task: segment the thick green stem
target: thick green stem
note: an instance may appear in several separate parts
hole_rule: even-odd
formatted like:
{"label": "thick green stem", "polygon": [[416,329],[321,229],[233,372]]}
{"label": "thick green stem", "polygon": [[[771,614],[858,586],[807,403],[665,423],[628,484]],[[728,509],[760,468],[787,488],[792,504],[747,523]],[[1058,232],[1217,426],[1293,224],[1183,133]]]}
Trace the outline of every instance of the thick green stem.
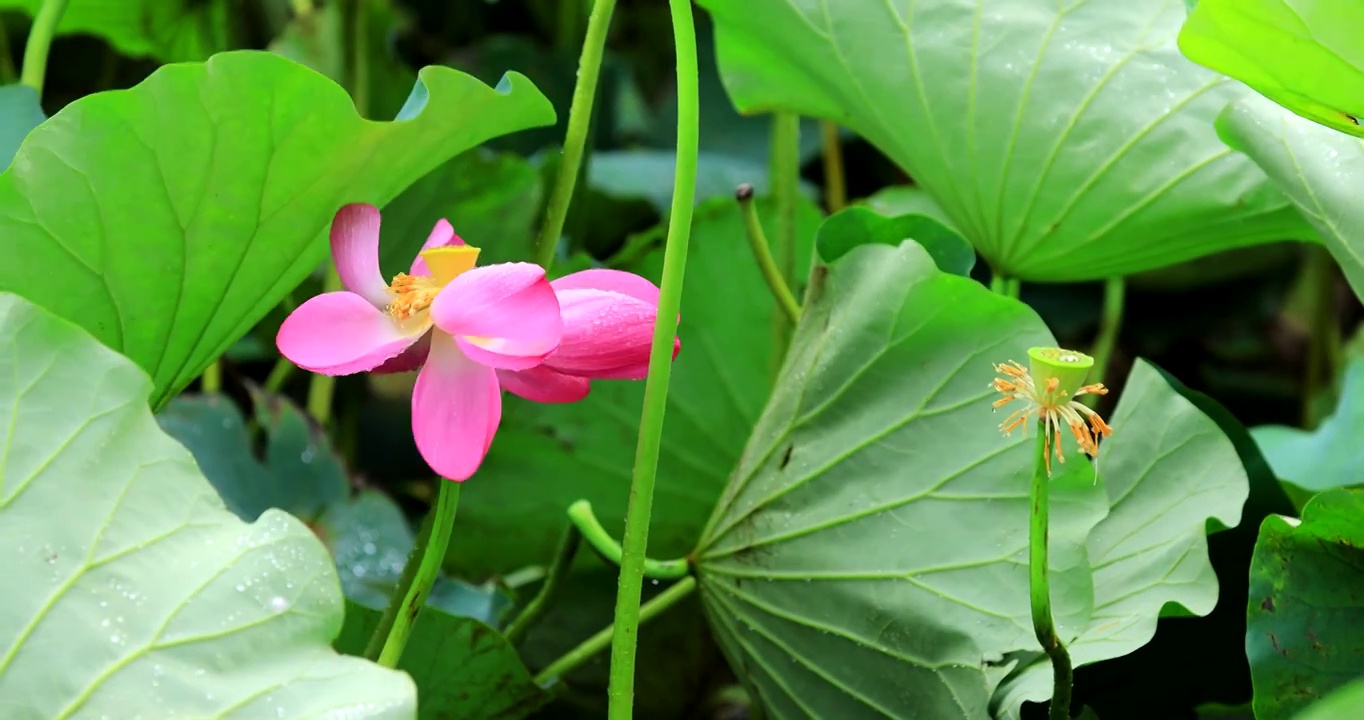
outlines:
{"label": "thick green stem", "polygon": [[657,314],[644,393],[644,402],[624,532],[624,552],[621,565],[611,644],[611,661],[608,692],[608,720],[632,720],[634,681],[641,594],[652,503],[671,368],[671,364],[686,263],[695,195],[699,137],[698,63],[691,0],[669,0],[676,50],[677,100],[677,141],[675,176]]}
{"label": "thick green stem", "polygon": [[548,609],[558,591],[569,575],[583,536],[575,523],[570,522],[565,530],[540,590],[504,632],[504,637],[513,645],[520,641]]}
{"label": "thick green stem", "polygon": [[[534,679],[536,683],[543,685],[563,676],[577,668],[610,645],[612,646],[615,624],[598,632],[544,668]],[[696,589],[696,579],[689,575],[638,608],[638,622],[642,623],[651,619],[689,595]]]}
{"label": "thick green stem", "polygon": [[564,144],[554,185],[547,204],[546,215],[538,238],[536,263],[547,269],[552,265],[580,171],[587,140],[603,54],[615,0],[595,0],[590,16],[579,62],[578,75],[570,107]]}
{"label": "thick green stem", "polygon": [[1072,685],[1072,665],[1068,654],[1056,633],[1051,607],[1049,587],[1048,535],[1049,515],[1049,473],[1047,467],[1048,444],[1045,424],[1039,420],[1037,428],[1036,455],[1030,493],[1029,565],[1031,612],[1036,637],[1051,661],[1053,668],[1054,686],[1050,709],[1050,720],[1068,720]]}
{"label": "thick green stem", "polygon": [[41,98],[43,90],[50,46],[57,26],[68,4],[68,0],[43,0],[32,24],[25,48],[20,80],[22,84],[32,87]]}
{"label": "thick green stem", "polygon": [[[622,546],[604,529],[593,513],[590,502],[583,500],[579,500],[569,507],[568,516],[576,528],[598,554],[612,564],[621,565],[624,553]],[[655,579],[679,579],[690,573],[690,562],[685,558],[662,561],[645,557],[643,575]]]}
{"label": "thick green stem", "polygon": [[838,125],[831,121],[821,121],[821,130],[823,150],[824,186],[825,207],[830,214],[841,211],[846,205],[846,183]]}
{"label": "thick green stem", "polygon": [[748,241],[761,272],[778,306],[783,312],[791,324],[798,323],[801,311],[801,307],[785,280],[773,257],[753,201],[753,187],[748,184],[741,184],[735,192],[742,212]]}
{"label": "thick green stem", "polygon": [[382,651],[408,590],[413,584],[421,559],[429,542],[437,512],[433,505],[427,513],[415,539],[413,548],[410,552],[388,604],[366,646],[363,657],[372,661],[377,659]]}
{"label": "thick green stem", "polygon": [[201,377],[201,385],[200,390],[202,394],[215,394],[221,392],[222,377],[221,358],[212,362],[206,369]]}
{"label": "thick green stem", "polygon": [[[417,564],[415,571],[409,574],[406,567],[385,612],[385,617],[391,616],[391,622],[376,660],[379,665],[392,668],[397,666],[419,614],[440,571],[452,535],[461,484],[438,477],[438,497],[426,543],[416,545],[408,562]],[[370,647],[374,646],[376,640],[372,637]]]}
{"label": "thick green stem", "polygon": [[[1098,334],[1090,353],[1094,360],[1092,376],[1096,378],[1104,378],[1120,333],[1123,316],[1125,296],[1125,281],[1122,276],[1107,278],[1105,285],[1103,307]],[[1095,406],[1101,396],[1096,394],[1082,396],[1082,402],[1091,407]]]}
{"label": "thick green stem", "polygon": [[[770,151],[770,174],[776,205],[776,230],[772,244],[774,261],[784,283],[789,286],[794,280],[794,254],[800,166],[799,153],[800,118],[795,113],[774,113]],[[772,356],[772,372],[774,378],[779,371],[792,333],[792,325],[779,317],[774,319],[772,331],[776,351]]]}

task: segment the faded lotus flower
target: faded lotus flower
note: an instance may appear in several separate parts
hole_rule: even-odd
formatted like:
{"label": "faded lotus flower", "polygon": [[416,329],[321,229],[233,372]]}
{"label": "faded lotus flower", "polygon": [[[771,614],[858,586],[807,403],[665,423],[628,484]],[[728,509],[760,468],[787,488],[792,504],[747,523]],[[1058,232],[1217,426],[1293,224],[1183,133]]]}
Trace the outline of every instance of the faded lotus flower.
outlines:
{"label": "faded lotus flower", "polygon": [[[1012,359],[1008,364],[995,364],[995,370],[1003,376],[994,379],[990,386],[1004,396],[992,404],[996,410],[1016,400],[1023,400],[1024,406],[1015,410],[998,426],[1006,436],[1014,430],[1025,426],[1034,416],[1042,422],[1048,451],[1045,457],[1047,472],[1051,474],[1050,457],[1053,452],[1060,463],[1065,461],[1062,450],[1061,433],[1062,423],[1067,427],[1082,451],[1092,458],[1098,455],[1097,437],[1109,437],[1113,431],[1095,411],[1073,399],[1086,394],[1106,395],[1108,391],[1101,383],[1081,385],[1093,363],[1092,358],[1081,353],[1057,348],[1032,348],[1028,351],[1032,372]],[[1045,378],[1039,389],[1033,375]]]}
{"label": "faded lotus flower", "polygon": [[326,375],[420,370],[412,397],[414,439],[425,461],[441,476],[462,482],[476,472],[490,445],[501,418],[501,387],[538,402],[571,402],[586,396],[590,378],[642,377],[647,361],[659,290],[646,280],[620,271],[585,271],[548,283],[543,269],[531,263],[505,263],[475,268],[479,249],[462,243],[446,220],[439,220],[410,269],[385,284],[378,267],[379,211],[371,205],[351,204],[338,211],[331,229],[332,256],[346,291],[325,293],[306,301],[285,320],[276,339],[281,353],[301,368]]}

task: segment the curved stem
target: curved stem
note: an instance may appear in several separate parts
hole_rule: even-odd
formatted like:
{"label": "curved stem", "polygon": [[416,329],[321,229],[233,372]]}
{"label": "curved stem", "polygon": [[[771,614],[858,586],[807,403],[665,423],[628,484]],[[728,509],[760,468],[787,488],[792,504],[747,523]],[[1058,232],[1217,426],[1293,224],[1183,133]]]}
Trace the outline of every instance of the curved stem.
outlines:
{"label": "curved stem", "polygon": [[822,135],[825,200],[826,209],[830,214],[838,212],[846,206],[846,184],[838,125],[831,121],[820,121]]}
{"label": "curved stem", "polygon": [[763,276],[779,307],[784,313],[791,324],[798,323],[802,308],[787,284],[772,255],[753,201],[753,189],[751,185],[743,184],[737,189],[736,194],[743,216],[748,241]]}
{"label": "curved stem", "polygon": [[605,44],[615,0],[595,0],[590,16],[579,62],[578,75],[570,107],[564,144],[555,182],[547,204],[546,215],[538,237],[536,263],[547,269],[552,265],[578,177],[589,132],[594,100]]}
{"label": "curved stem", "polygon": [[34,20],[27,41],[24,54],[20,82],[33,88],[41,98],[43,90],[50,46],[57,26],[68,4],[68,0],[43,0]]}
{"label": "curved stem", "polygon": [[264,383],[263,388],[267,393],[277,394],[283,387],[293,372],[296,366],[286,358],[280,356],[272,368]]}
{"label": "curved stem", "polygon": [[570,522],[566,528],[540,590],[504,632],[504,637],[514,646],[525,634],[546,612],[555,596],[570,572],[583,536],[576,524]]}
{"label": "curved stem", "polygon": [[404,598],[412,585],[421,560],[429,541],[436,515],[434,505],[427,513],[415,539],[413,548],[408,557],[388,603],[375,629],[366,645],[363,656],[370,661],[377,660],[388,637]]}
{"label": "curved stem", "polygon": [[608,691],[608,720],[632,720],[633,697],[640,602],[652,503],[671,368],[671,361],[686,264],[695,194],[699,136],[699,112],[698,67],[695,30],[690,0],[669,0],[676,51],[677,97],[677,142],[675,176],[659,301],[652,342],[633,476],[625,523],[622,559],[611,644],[611,661]]}
{"label": "curved stem", "polygon": [[[565,675],[577,668],[612,643],[614,624],[598,632],[547,666],[535,676],[534,681],[542,685]],[[639,608],[639,622],[644,622],[651,619],[689,595],[696,589],[696,578],[687,576]]]}
{"label": "curved stem", "polygon": [[[794,280],[796,217],[800,173],[799,150],[800,118],[795,113],[774,113],[770,153],[770,174],[776,205],[776,229],[773,245],[774,262],[784,284],[789,286]],[[772,355],[772,375],[774,379],[779,372],[792,335],[792,325],[781,318],[775,317],[772,329],[775,351]]]}
{"label": "curved stem", "polygon": [[[621,564],[623,557],[623,548],[601,525],[593,513],[590,502],[581,499],[570,506],[567,514],[575,527],[594,549],[607,561],[617,565]],[[686,558],[662,561],[645,557],[643,567],[644,576],[656,579],[679,579],[689,574],[691,565]]]}
{"label": "curved stem", "polygon": [[[1105,283],[1104,299],[1099,331],[1090,354],[1095,360],[1090,374],[1096,378],[1104,378],[1120,332],[1123,317],[1125,296],[1125,279],[1119,276],[1107,279]],[[1091,407],[1095,406],[1101,396],[1096,394],[1082,396],[1082,402]]]}
{"label": "curved stem", "polygon": [[1048,437],[1045,423],[1038,421],[1035,464],[1030,492],[1029,568],[1031,612],[1036,637],[1053,664],[1054,687],[1050,707],[1050,720],[1068,720],[1072,685],[1072,668],[1069,656],[1056,633],[1051,607],[1049,587],[1048,537],[1049,511],[1049,477],[1046,466],[1048,447]]}
{"label": "curved stem", "polygon": [[[385,620],[391,615],[391,623],[376,662],[385,667],[396,667],[410,636],[416,620],[440,571],[452,533],[458,504],[460,483],[437,477],[439,485],[437,503],[433,513],[427,543],[416,545],[408,562],[416,565],[415,571],[409,574],[406,567],[385,614]],[[407,586],[403,587],[403,580],[407,580]]]}

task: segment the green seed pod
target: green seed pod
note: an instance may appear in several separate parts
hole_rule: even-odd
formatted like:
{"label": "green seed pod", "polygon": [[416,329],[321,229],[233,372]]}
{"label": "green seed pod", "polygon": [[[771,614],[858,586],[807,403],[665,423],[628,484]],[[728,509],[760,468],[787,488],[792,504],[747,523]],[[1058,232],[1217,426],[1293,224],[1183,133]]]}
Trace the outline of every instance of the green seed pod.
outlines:
{"label": "green seed pod", "polygon": [[1045,394],[1049,378],[1056,378],[1059,383],[1059,391],[1064,392],[1066,397],[1072,397],[1083,386],[1094,363],[1093,358],[1080,352],[1059,348],[1035,347],[1029,349],[1030,371],[1039,394]]}

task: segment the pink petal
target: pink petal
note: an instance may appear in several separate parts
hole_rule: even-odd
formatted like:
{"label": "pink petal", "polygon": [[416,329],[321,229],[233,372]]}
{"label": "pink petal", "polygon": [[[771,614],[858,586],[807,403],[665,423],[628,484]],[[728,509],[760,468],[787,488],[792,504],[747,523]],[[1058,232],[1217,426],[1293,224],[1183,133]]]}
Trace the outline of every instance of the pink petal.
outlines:
{"label": "pink petal", "polygon": [[655,306],[658,306],[660,289],[648,280],[636,274],[617,270],[599,268],[586,270],[570,274],[553,281],[551,284],[556,291],[576,289],[589,289],[611,291],[632,297]]}
{"label": "pink petal", "polygon": [[421,256],[420,252],[428,249],[450,245],[465,245],[464,241],[454,233],[452,226],[445,218],[438,220],[430,234],[412,264],[409,271],[409,275],[430,275],[429,269],[424,258]]}
{"label": "pink petal", "polygon": [[419,369],[425,362],[429,352],[431,332],[429,330],[416,342],[397,356],[387,361],[369,372],[376,374],[385,374],[409,372]]}
{"label": "pink petal", "polygon": [[558,346],[564,328],[558,300],[541,267],[528,263],[503,263],[472,269],[457,276],[438,294],[431,306],[431,316],[438,328],[456,337],[462,351],[479,363],[500,369],[523,370],[537,365]]}
{"label": "pink petal", "polygon": [[413,391],[412,406],[413,432],[418,450],[431,468],[442,477],[462,481],[472,476],[481,464],[496,432],[501,417],[501,398],[496,371],[475,362],[463,354],[448,335],[433,331],[427,361],[419,374]]}
{"label": "pink petal", "polygon": [[[582,289],[558,291],[564,323],[563,337],[558,348],[545,362],[545,366],[559,372],[580,377],[607,379],[641,379],[646,376],[657,310],[656,306],[633,297],[610,291]],[[674,358],[681,347],[675,337]]]}
{"label": "pink petal", "polygon": [[372,205],[355,203],[344,206],[336,214],[331,225],[330,238],[333,261],[343,284],[350,291],[362,297],[377,308],[386,307],[392,298],[387,291],[388,287],[380,271],[378,257],[380,226],[380,211]]}
{"label": "pink petal", "polygon": [[327,375],[345,375],[370,370],[397,356],[415,343],[426,330],[419,326],[406,331],[398,327],[388,315],[357,294],[342,291],[322,294],[309,299],[286,318],[277,334],[277,346],[282,355],[304,370]]}
{"label": "pink petal", "polygon": [[502,388],[524,399],[542,403],[564,403],[575,402],[584,398],[590,390],[590,381],[586,378],[570,376],[558,373],[543,366],[539,366],[528,370],[520,371],[497,370],[497,375]]}

